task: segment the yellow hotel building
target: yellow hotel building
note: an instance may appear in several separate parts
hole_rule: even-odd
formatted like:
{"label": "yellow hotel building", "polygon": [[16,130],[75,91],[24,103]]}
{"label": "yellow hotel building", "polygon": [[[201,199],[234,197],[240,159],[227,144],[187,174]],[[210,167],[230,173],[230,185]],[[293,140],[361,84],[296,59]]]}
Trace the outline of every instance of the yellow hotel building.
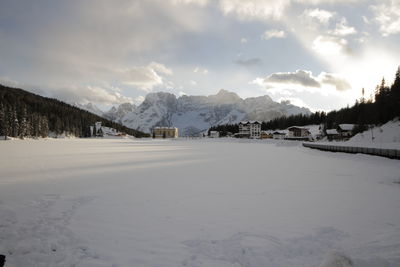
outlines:
{"label": "yellow hotel building", "polygon": [[178,128],[174,127],[155,127],[153,130],[153,138],[178,138]]}

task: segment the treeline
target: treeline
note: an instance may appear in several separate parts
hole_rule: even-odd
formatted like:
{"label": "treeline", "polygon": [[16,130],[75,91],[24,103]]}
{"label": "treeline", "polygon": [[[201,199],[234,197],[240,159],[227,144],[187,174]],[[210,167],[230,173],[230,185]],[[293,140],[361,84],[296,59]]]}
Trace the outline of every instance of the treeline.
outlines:
{"label": "treeline", "polygon": [[50,131],[57,135],[64,133],[78,137],[87,137],[91,136],[90,127],[96,122],[101,121],[103,126],[114,128],[121,132],[138,137],[143,137],[149,135],[142,132],[128,128],[120,124],[111,121],[86,111],[57,100],[40,96],[20,89],[12,88],[0,85],[0,136],[7,136],[24,138],[25,137],[47,137]]}
{"label": "treeline", "polygon": [[224,125],[220,125],[211,127],[208,132],[208,136],[211,130],[212,131],[218,131],[221,137],[227,136],[229,132],[230,133],[238,133],[239,131],[239,125],[237,124],[226,124]]}
{"label": "treeline", "polygon": [[[383,78],[382,81],[375,89],[374,99],[366,100],[364,96],[364,89],[362,89],[362,96],[352,107],[348,107],[326,113],[324,112],[316,112],[309,115],[300,114],[276,118],[267,122],[262,122],[262,130],[286,129],[291,126],[302,126],[316,124],[322,124],[325,129],[336,128],[338,124],[348,123],[351,124],[357,124],[358,126],[356,130],[361,131],[367,128],[367,125],[375,124],[383,124],[397,117],[400,117],[400,66],[395,74],[395,78],[393,84],[389,86]],[[238,133],[238,125],[218,125],[220,126],[211,127],[210,130],[225,132]]]}

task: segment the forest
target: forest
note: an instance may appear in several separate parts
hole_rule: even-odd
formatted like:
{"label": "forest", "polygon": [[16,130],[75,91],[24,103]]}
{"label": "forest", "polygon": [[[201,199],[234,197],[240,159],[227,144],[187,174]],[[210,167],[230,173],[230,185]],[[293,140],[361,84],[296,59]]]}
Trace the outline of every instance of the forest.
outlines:
{"label": "forest", "polygon": [[[375,87],[374,99],[366,99],[364,95],[364,89],[361,90],[362,96],[353,106],[331,111],[327,113],[323,112],[316,112],[309,115],[300,114],[296,115],[286,116],[276,118],[267,122],[262,122],[262,130],[266,130],[285,129],[291,126],[319,125],[323,125],[323,130],[327,129],[336,128],[338,124],[347,123],[357,125],[355,132],[364,131],[370,125],[376,125],[383,124],[397,117],[400,117],[400,66],[396,72],[394,82],[389,86],[383,78],[380,84]],[[226,136],[228,132],[233,133],[237,133],[239,129],[237,124],[230,124],[226,125],[220,125],[210,128],[209,131],[219,131],[221,136]]]}
{"label": "forest", "polygon": [[93,126],[95,122],[102,122],[103,126],[114,128],[120,132],[128,134],[137,137],[145,137],[149,135],[129,128],[63,102],[55,99],[40,96],[21,89],[7,87],[0,84],[0,136],[4,136],[17,137],[21,138],[28,137],[47,137],[51,131],[54,135],[66,134],[78,137],[90,137],[92,134],[89,126]]}

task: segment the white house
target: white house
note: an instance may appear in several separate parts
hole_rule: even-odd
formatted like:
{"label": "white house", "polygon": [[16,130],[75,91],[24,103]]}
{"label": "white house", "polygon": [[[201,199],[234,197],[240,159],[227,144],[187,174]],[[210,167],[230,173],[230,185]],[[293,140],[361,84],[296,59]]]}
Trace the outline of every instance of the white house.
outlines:
{"label": "white house", "polygon": [[286,139],[301,140],[307,140],[311,138],[311,136],[310,132],[308,128],[296,126],[293,126],[288,128],[288,135]]}
{"label": "white house", "polygon": [[219,138],[220,136],[219,132],[217,131],[210,131],[210,133],[209,137],[212,138]]}
{"label": "white house", "polygon": [[272,133],[273,139],[284,139],[286,135],[285,133],[276,131]]}
{"label": "white house", "polygon": [[326,133],[328,140],[333,140],[338,138],[339,136],[339,134],[337,130],[335,129],[328,129],[327,128]]}
{"label": "white house", "polygon": [[261,130],[261,122],[257,121],[243,121],[239,123],[239,132],[238,136],[243,137],[251,138],[254,139],[258,139],[260,138]]}
{"label": "white house", "polygon": [[348,138],[352,136],[353,134],[353,130],[355,126],[355,124],[339,124],[337,130],[338,132],[342,138]]}

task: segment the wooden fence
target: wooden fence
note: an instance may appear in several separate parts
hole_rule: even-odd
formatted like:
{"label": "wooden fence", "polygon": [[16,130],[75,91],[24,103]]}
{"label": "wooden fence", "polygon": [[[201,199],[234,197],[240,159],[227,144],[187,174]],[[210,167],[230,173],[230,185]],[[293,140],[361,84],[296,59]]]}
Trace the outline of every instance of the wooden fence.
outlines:
{"label": "wooden fence", "polygon": [[359,153],[379,156],[386,157],[394,159],[400,159],[400,149],[392,149],[378,148],[364,147],[342,146],[338,145],[322,144],[318,144],[305,142],[303,145],[305,147],[322,150],[325,151],[337,152],[352,153]]}

